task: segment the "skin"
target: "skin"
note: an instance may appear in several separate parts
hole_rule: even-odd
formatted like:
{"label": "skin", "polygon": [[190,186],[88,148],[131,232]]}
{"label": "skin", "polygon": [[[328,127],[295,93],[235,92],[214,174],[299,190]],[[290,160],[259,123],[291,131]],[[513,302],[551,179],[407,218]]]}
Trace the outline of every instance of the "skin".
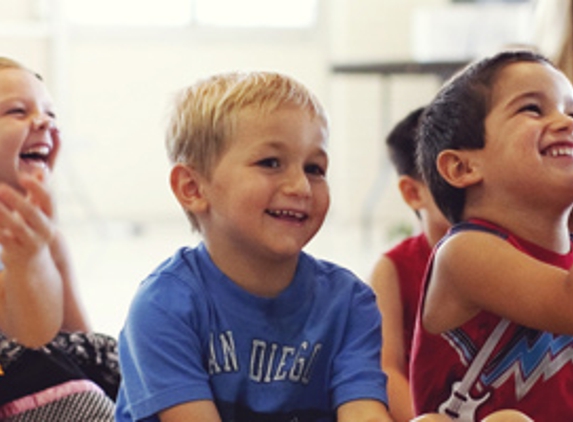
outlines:
{"label": "skin", "polygon": [[[481,422],[533,422],[533,420],[521,412],[511,409],[505,409],[493,413],[482,419]],[[433,414],[426,414],[413,419],[412,418],[412,422],[449,422],[453,421],[449,417],[445,415],[432,413]]]}
{"label": "skin", "polygon": [[[261,118],[260,111],[247,109],[240,112],[229,146],[217,162],[210,177],[203,176],[187,165],[175,164],[171,174],[171,186],[180,203],[197,216],[205,242],[213,260],[225,274],[250,293],[266,297],[275,297],[287,287],[293,278],[300,252],[321,227],[329,206],[329,191],[326,175],[328,164],[326,149],[327,132],[321,121],[310,117],[307,112],[297,108],[284,106]],[[221,422],[213,401],[195,401],[181,404],[165,410],[158,415],[163,422],[182,421]],[[383,403],[368,400],[358,400],[341,405],[337,412],[338,422],[391,421]]]}
{"label": "skin", "polygon": [[75,278],[65,243],[57,230],[54,219],[54,206],[47,182],[48,177],[52,170],[59,149],[60,141],[51,99],[44,85],[32,73],[22,69],[1,69],[0,74],[0,231],[1,259],[5,268],[0,273],[0,328],[4,334],[29,347],[40,346],[51,340],[61,328],[87,329],[87,322],[77,296]]}
{"label": "skin", "polygon": [[[485,149],[468,151],[445,151],[439,156],[437,165],[441,173],[451,185],[468,188],[465,218],[480,217],[501,225],[518,236],[558,253],[565,253],[570,249],[567,223],[573,201],[573,110],[573,87],[561,73],[546,65],[534,63],[515,63],[502,70],[493,89],[492,107],[485,120],[486,140]],[[522,325],[556,333],[573,334],[573,277],[570,272],[542,263],[518,251],[501,239],[487,233],[465,232],[450,238],[438,251],[423,311],[423,325],[431,333],[440,333],[459,326],[483,310],[502,316]]]}
{"label": "skin", "polygon": [[[391,414],[394,419],[399,422],[411,420],[414,416],[410,386],[407,373],[409,363],[406,359],[404,332],[403,309],[400,292],[400,280],[394,263],[383,254],[376,264],[370,278],[369,282],[377,297],[377,304],[383,316],[383,323],[382,328],[384,341],[382,349],[382,366],[388,376],[388,390]],[[437,207],[427,187],[422,181],[404,175],[399,177],[398,186],[403,199],[410,208],[418,213],[421,227],[426,236],[431,247],[444,235],[449,228],[449,224]]]}
{"label": "skin", "polygon": [[288,286],[294,274],[300,251],[321,227],[329,206],[329,192],[326,176],[328,158],[325,150],[326,132],[318,120],[311,120],[306,113],[295,108],[284,108],[262,119],[256,111],[248,109],[240,113],[233,138],[228,149],[219,160],[208,179],[188,167],[179,164],[173,170],[172,185],[185,184],[174,188],[178,191],[186,190],[188,197],[180,198],[200,219],[202,235],[213,260],[219,268],[245,290],[266,297],[275,297]]}

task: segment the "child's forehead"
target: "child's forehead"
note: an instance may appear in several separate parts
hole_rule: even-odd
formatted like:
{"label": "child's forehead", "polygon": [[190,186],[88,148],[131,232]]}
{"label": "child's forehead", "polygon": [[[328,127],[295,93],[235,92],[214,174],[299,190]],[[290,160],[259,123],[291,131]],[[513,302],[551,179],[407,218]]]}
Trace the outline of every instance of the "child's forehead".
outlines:
{"label": "child's forehead", "polygon": [[509,64],[500,69],[495,77],[491,89],[490,96],[493,103],[521,96],[532,96],[536,95],[544,97],[562,98],[573,97],[573,91],[570,81],[566,78],[564,74],[549,64],[545,63],[530,61],[524,61]]}
{"label": "child's forehead", "polygon": [[14,67],[0,67],[0,80],[28,79],[29,78],[40,81],[38,79],[33,73],[28,70],[24,68]]}
{"label": "child's forehead", "polygon": [[32,99],[48,107],[52,107],[53,103],[52,99],[45,84],[35,75],[26,69],[16,68],[0,68],[0,96],[3,100],[14,99],[28,100]]}
{"label": "child's forehead", "polygon": [[235,145],[238,138],[243,142],[243,146],[272,148],[279,149],[285,146],[283,142],[289,143],[300,136],[311,136],[316,144],[321,149],[325,149],[328,138],[328,125],[322,116],[316,114],[304,107],[296,106],[284,106],[271,109],[261,110],[255,107],[250,107],[242,110],[235,115],[225,137],[228,144]]}

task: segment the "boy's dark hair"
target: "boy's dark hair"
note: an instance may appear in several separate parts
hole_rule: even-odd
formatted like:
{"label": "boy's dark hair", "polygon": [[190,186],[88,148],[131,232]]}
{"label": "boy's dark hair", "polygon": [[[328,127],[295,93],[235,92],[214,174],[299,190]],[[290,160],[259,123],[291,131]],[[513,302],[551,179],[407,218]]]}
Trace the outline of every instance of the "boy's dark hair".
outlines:
{"label": "boy's dark hair", "polygon": [[451,223],[461,222],[465,203],[465,189],[453,187],[442,178],[437,169],[436,160],[441,151],[449,149],[458,150],[482,149],[485,145],[485,119],[491,106],[490,102],[493,85],[501,70],[510,64],[521,62],[534,62],[553,65],[547,58],[532,51],[519,50],[502,52],[469,65],[451,78],[440,90],[432,102],[426,107],[418,126],[416,154],[418,169],[430,190],[438,207]]}
{"label": "boy's dark hair", "polygon": [[419,107],[411,112],[395,125],[386,138],[386,144],[390,159],[396,170],[399,175],[406,175],[416,179],[421,179],[421,175],[416,164],[416,142],[415,137],[418,124],[421,115],[425,107]]}

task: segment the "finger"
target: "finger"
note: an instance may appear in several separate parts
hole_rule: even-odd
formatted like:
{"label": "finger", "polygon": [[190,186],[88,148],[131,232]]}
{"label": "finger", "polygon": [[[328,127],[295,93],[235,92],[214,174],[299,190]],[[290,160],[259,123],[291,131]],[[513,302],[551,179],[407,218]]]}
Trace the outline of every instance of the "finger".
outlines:
{"label": "finger", "polygon": [[45,175],[38,176],[37,178],[35,174],[31,176],[26,175],[20,177],[19,183],[25,190],[29,201],[34,205],[40,208],[44,214],[51,218],[54,216],[54,203],[52,199],[52,193],[45,181]]}
{"label": "finger", "polygon": [[[29,242],[31,238],[31,232],[29,232],[23,227],[24,223],[17,213],[5,206],[4,203],[0,202],[0,242],[4,247],[2,250],[3,253],[7,251],[9,247],[16,245],[16,244],[21,245]],[[20,232],[20,235],[16,236],[15,231]]]}
{"label": "finger", "polygon": [[1,213],[3,219],[2,224],[13,233],[15,237],[29,238],[32,236],[39,236],[45,239],[51,239],[55,230],[51,221],[48,217],[39,207],[34,205],[18,192],[11,188],[5,185],[0,187],[0,201],[7,211]]}

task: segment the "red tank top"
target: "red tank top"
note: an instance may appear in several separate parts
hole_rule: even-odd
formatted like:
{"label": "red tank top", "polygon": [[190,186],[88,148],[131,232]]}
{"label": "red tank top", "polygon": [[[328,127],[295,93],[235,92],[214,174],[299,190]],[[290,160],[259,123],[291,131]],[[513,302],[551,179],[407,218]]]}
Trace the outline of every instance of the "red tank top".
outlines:
{"label": "red tank top", "polygon": [[[410,372],[414,405],[416,414],[439,411],[448,414],[455,419],[466,421],[477,421],[496,410],[507,408],[520,410],[538,422],[573,421],[573,336],[559,335],[532,329],[510,322],[490,313],[483,311],[456,329],[437,335],[426,332],[417,317]],[[518,238],[498,227],[480,220],[474,220],[453,227],[446,237],[451,236],[461,230],[485,230],[500,236],[525,253],[546,263],[568,270],[573,264],[573,252],[563,255],[552,252]],[[505,324],[490,352],[479,354],[500,323]]]}
{"label": "red tank top", "polygon": [[400,293],[403,310],[403,333],[406,358],[406,362],[410,363],[411,347],[422,283],[427,263],[431,254],[431,249],[426,237],[423,233],[406,239],[385,253],[385,254],[393,263],[396,269],[400,285]]}

